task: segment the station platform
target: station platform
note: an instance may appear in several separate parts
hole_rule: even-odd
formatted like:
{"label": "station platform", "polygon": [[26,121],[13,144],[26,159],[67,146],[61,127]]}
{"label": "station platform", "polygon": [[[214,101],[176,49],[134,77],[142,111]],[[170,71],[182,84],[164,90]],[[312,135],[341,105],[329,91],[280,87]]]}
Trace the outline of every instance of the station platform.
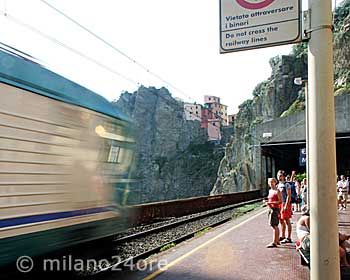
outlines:
{"label": "station platform", "polygon": [[[175,247],[153,257],[147,269],[127,273],[121,279],[169,280],[173,279],[192,280],[216,280],[235,279],[239,280],[264,279],[286,279],[305,280],[310,278],[308,267],[302,265],[299,253],[295,250],[295,243],[297,239],[295,231],[296,223],[302,213],[294,213],[292,220],[292,237],[293,243],[280,245],[276,248],[265,248],[272,239],[272,230],[268,224],[267,213],[267,207],[259,209],[218,227],[200,236],[179,244]],[[350,234],[350,210],[339,211],[339,231]]]}
{"label": "station platform", "polygon": [[[156,256],[153,262],[159,264],[166,264],[162,269],[158,270],[156,265],[153,270],[139,271],[123,276],[123,279],[183,279],[219,280],[230,279],[284,279],[287,274],[289,279],[309,279],[309,269],[300,263],[300,256],[296,250],[294,244],[290,244],[282,245],[277,248],[266,248],[266,245],[272,241],[272,228],[268,225],[267,212],[267,208],[265,207],[233,220],[207,232],[203,235],[184,242],[169,250]],[[300,215],[293,215],[293,226],[295,227],[296,221]],[[292,239],[296,240],[296,236],[293,230]]]}

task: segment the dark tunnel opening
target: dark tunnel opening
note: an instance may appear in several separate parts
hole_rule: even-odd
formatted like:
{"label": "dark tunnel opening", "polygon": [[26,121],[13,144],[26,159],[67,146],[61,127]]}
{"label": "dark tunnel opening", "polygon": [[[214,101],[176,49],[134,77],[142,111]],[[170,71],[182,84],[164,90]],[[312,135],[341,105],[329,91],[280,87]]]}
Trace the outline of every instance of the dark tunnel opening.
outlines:
{"label": "dark tunnel opening", "polygon": [[[274,143],[262,144],[261,147],[262,154],[265,161],[264,165],[266,166],[265,170],[263,169],[262,175],[265,180],[270,177],[276,177],[276,174],[271,173],[277,173],[278,170],[284,170],[287,174],[291,174],[292,171],[295,170],[297,174],[306,172],[306,165],[301,164],[300,155],[301,157],[301,149],[306,147],[305,141],[300,141],[298,142]],[[350,135],[337,135],[336,144],[336,150],[337,174],[338,176],[343,175],[350,177]],[[271,167],[274,163],[274,168]]]}

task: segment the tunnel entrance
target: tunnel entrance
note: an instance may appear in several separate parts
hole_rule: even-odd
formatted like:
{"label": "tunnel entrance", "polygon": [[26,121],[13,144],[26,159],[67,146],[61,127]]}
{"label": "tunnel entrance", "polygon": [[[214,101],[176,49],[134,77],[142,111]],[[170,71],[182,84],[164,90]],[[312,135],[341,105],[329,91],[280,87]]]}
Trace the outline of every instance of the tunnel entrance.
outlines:
{"label": "tunnel entrance", "polygon": [[336,147],[337,161],[337,173],[339,176],[343,174],[344,175],[348,177],[350,177],[350,134],[346,135],[346,134],[342,135],[337,135]]}
{"label": "tunnel entrance", "polygon": [[[284,170],[289,175],[294,169],[297,174],[306,172],[306,165],[300,164],[299,160],[300,154],[300,150],[306,147],[305,141],[300,141],[296,142],[274,143],[261,144],[262,160],[262,176],[265,183],[269,177],[276,177],[277,170]],[[342,174],[350,178],[350,134],[337,135],[336,142],[337,173],[339,177]]]}
{"label": "tunnel entrance", "polygon": [[265,159],[265,173],[263,169],[263,175],[265,178],[265,182],[268,177],[276,177],[277,170],[284,170],[287,174],[291,174],[292,171],[295,170],[297,174],[306,172],[306,165],[300,165],[299,160],[300,150],[306,146],[305,142],[290,142],[288,143],[276,143],[262,144],[261,146],[263,158]]}

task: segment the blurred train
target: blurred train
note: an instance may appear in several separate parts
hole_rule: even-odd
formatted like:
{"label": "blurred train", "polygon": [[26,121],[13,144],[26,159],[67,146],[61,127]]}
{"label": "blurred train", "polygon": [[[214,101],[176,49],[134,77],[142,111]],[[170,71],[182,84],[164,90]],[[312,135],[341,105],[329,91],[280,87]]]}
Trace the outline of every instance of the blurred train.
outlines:
{"label": "blurred train", "polygon": [[21,255],[36,256],[92,240],[106,237],[123,229],[126,225],[126,212],[121,205],[124,193],[120,191],[132,181],[130,176],[133,160],[134,139],[130,130],[131,122],[105,99],[97,94],[50,71],[44,67],[12,49],[1,47],[0,52],[0,267],[14,262]]}

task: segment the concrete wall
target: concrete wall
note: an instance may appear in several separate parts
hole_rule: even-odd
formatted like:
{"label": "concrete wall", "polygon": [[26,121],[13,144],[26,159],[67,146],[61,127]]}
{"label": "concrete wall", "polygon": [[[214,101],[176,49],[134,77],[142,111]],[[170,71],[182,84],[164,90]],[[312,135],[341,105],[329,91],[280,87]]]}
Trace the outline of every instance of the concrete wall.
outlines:
{"label": "concrete wall", "polygon": [[[296,114],[286,117],[280,118],[267,122],[257,125],[255,132],[255,136],[261,144],[268,142],[278,143],[279,142],[287,142],[304,140],[306,139],[305,132],[306,132],[305,127],[305,110]],[[263,138],[263,133],[272,133],[272,138]]]}
{"label": "concrete wall", "polygon": [[343,96],[338,96],[335,98],[336,104],[335,111],[336,109],[336,132],[339,133],[350,133],[350,95],[341,95]]}
{"label": "concrete wall", "polygon": [[[306,138],[305,117],[305,111],[303,111],[290,116],[281,118],[280,118],[257,125],[254,133],[253,133],[255,141],[254,158],[254,163],[257,176],[256,177],[257,181],[256,184],[264,189],[266,184],[266,179],[264,175],[266,173],[265,158],[261,152],[260,146],[269,143],[279,143],[300,142],[304,142]],[[337,135],[342,134],[342,135],[346,134],[350,135],[350,95],[335,96],[336,126],[336,131]],[[263,138],[263,133],[272,133],[272,138]]]}
{"label": "concrete wall", "polygon": [[[255,132],[255,137],[259,139],[261,144],[268,142],[277,143],[283,142],[300,141],[305,141],[306,137],[305,120],[305,111],[303,111],[287,117],[280,118],[267,122],[257,125]],[[335,96],[336,118],[336,130],[337,134],[342,133],[350,133],[350,95],[344,95],[340,96]],[[272,138],[263,138],[263,133],[272,132]]]}

